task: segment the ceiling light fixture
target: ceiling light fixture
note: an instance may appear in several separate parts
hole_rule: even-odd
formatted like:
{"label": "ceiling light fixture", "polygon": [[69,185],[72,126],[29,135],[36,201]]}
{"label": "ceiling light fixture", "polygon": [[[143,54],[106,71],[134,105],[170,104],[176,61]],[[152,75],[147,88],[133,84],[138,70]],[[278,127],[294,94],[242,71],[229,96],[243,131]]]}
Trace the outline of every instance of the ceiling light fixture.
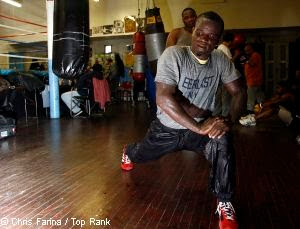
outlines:
{"label": "ceiling light fixture", "polygon": [[4,2],[12,5],[18,7],[22,7],[22,4],[20,2],[13,0],[1,0]]}

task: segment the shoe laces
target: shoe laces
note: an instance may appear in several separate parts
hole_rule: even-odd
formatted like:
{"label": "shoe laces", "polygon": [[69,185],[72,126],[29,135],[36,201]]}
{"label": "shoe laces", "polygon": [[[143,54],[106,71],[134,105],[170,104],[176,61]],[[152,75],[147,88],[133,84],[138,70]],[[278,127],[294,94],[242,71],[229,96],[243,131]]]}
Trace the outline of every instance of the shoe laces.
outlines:
{"label": "shoe laces", "polygon": [[231,220],[235,220],[235,211],[231,203],[232,202],[219,202],[218,206],[217,207],[216,213],[218,213],[220,217],[225,217],[225,219]]}
{"label": "shoe laces", "polygon": [[241,122],[243,122],[245,124],[249,124],[256,123],[256,121],[255,117],[251,116],[250,116],[246,117],[246,118],[241,120]]}
{"label": "shoe laces", "polygon": [[255,114],[249,114],[240,118],[241,120],[246,119],[253,118],[251,117],[255,118]]}
{"label": "shoe laces", "polygon": [[246,116],[247,117],[243,120],[251,121],[255,120],[255,117],[253,115],[250,115]]}
{"label": "shoe laces", "polygon": [[256,121],[255,116],[250,116],[249,119],[250,121],[255,122]]}
{"label": "shoe laces", "polygon": [[125,152],[123,152],[122,159],[122,163],[128,164],[132,162],[131,161]]}

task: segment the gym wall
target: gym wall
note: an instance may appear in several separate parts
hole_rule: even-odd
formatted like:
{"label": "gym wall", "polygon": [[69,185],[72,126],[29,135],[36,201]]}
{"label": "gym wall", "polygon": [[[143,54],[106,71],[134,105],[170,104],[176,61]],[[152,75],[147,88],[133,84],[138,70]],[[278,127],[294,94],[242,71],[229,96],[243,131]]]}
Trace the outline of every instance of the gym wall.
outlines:
{"label": "gym wall", "polygon": [[[242,0],[187,0],[183,1],[175,0],[155,0],[156,6],[160,8],[161,14],[165,27],[166,32],[169,32],[173,28],[182,26],[181,13],[185,7],[191,7],[195,9],[198,14],[204,11],[212,10],[218,12],[223,18],[225,22],[225,29],[238,29],[267,28],[291,27],[300,25],[300,0],[263,0],[265,1],[257,0],[246,1]],[[91,1],[90,6],[90,27],[112,24],[114,20],[123,20],[126,15],[138,15],[138,11],[137,0],[115,0],[113,1],[101,1],[98,3]],[[140,0],[141,17],[145,16],[146,3],[147,1]],[[150,8],[153,7],[151,3]]]}

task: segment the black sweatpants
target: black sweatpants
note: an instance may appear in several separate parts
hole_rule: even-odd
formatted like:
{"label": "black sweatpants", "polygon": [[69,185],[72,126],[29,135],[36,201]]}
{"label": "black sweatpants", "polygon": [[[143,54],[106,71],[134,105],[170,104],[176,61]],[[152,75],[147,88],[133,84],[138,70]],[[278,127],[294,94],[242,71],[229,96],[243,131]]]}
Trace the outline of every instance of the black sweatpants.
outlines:
{"label": "black sweatpants", "polygon": [[219,139],[212,139],[205,135],[200,135],[187,129],[175,129],[169,128],[160,123],[159,119],[155,119],[151,124],[146,135],[142,141],[138,143],[130,144],[127,147],[126,153],[132,162],[137,163],[144,162],[157,159],[169,153],[181,150],[190,150],[204,155],[211,165],[210,180],[210,189],[217,197],[219,201],[229,201],[232,199],[235,186],[235,163],[233,143],[232,138],[232,134],[227,133]]}

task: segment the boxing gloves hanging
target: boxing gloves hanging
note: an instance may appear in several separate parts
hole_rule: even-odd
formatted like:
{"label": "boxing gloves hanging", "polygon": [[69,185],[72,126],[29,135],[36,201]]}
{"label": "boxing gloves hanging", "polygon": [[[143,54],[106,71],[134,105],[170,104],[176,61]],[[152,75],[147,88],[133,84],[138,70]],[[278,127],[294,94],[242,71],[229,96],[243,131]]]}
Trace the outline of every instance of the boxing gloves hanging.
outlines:
{"label": "boxing gloves hanging", "polygon": [[54,0],[54,25],[53,32],[54,30],[53,39],[53,61],[52,68],[54,73],[61,78],[72,79],[80,76],[85,70],[87,66],[89,58],[89,0]]}

